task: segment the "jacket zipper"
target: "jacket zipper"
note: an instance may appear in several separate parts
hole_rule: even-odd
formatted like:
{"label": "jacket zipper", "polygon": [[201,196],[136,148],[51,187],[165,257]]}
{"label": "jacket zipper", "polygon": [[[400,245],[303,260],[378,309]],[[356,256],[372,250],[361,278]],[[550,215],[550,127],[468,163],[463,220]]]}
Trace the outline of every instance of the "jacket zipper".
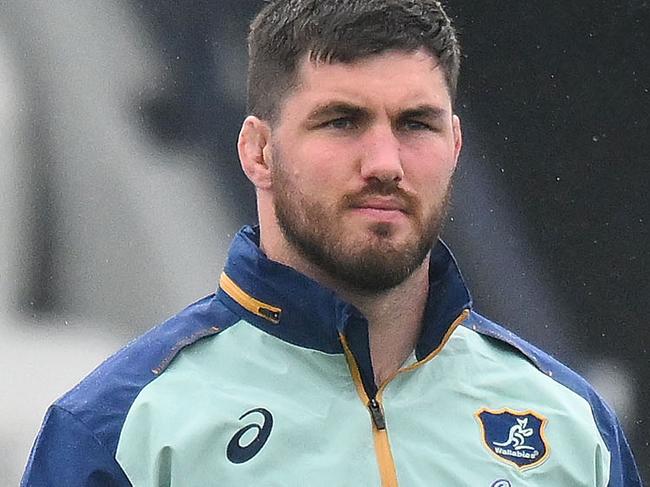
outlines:
{"label": "jacket zipper", "polygon": [[386,428],[385,420],[383,412],[380,403],[375,399],[377,398],[373,398],[368,402],[368,406],[374,425],[377,430],[385,430]]}
{"label": "jacket zipper", "polygon": [[355,359],[348,346],[345,337],[341,335],[341,339],[346,357],[349,363],[354,383],[361,401],[365,404],[369,411],[372,423],[373,438],[382,487],[398,487],[396,471],[388,437],[385,418],[381,401],[381,397],[379,392],[375,397],[370,398],[366,392],[362,382],[360,372]]}
{"label": "jacket zipper", "polygon": [[467,308],[457,317],[448,330],[439,346],[424,359],[413,365],[398,370],[380,386],[375,396],[370,398],[364,388],[358,366],[344,335],[340,336],[346,358],[349,364],[355,386],[359,396],[368,409],[372,420],[374,443],[379,468],[382,487],[398,487],[395,464],[388,439],[386,422],[381,401],[383,390],[398,374],[414,370],[430,360],[440,352],[457,327],[470,315]]}
{"label": "jacket zipper", "polygon": [[396,470],[386,428],[385,418],[381,402],[377,396],[368,400],[368,408],[370,412],[373,424],[373,433],[376,455],[379,468],[382,487],[398,487]]}

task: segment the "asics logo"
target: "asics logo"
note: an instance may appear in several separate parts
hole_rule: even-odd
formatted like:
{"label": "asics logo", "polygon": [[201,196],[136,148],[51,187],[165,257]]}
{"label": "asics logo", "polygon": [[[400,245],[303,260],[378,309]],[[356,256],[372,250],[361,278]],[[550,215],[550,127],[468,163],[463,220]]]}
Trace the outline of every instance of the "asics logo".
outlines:
{"label": "asics logo", "polygon": [[504,442],[493,442],[493,445],[501,447],[513,447],[515,451],[526,450],[535,450],[535,448],[525,444],[527,438],[533,436],[534,432],[533,428],[528,428],[528,417],[516,419],[517,423],[510,428],[508,439]]}
{"label": "asics logo", "polygon": [[[243,427],[235,434],[227,445],[226,454],[228,460],[235,464],[241,464],[250,460],[259,453],[267,441],[271,432],[273,425],[273,416],[269,411],[263,408],[255,408],[243,414],[239,419],[240,421],[249,416],[253,415],[262,420],[261,424],[257,422],[252,422]],[[241,444],[242,438],[244,438],[245,444]],[[253,431],[253,433],[247,435],[248,431]],[[248,438],[254,434],[253,439]]]}

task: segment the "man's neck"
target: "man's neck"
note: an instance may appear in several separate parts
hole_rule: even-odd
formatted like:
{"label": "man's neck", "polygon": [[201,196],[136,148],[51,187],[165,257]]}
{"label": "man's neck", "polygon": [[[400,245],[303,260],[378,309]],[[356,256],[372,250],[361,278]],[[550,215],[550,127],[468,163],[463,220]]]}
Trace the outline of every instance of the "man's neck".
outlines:
{"label": "man's neck", "polygon": [[392,376],[410,355],[414,349],[420,334],[423,316],[428,294],[429,284],[428,275],[429,257],[402,283],[387,291],[372,294],[356,291],[323,271],[289,247],[285,241],[285,245],[262,246],[262,250],[272,259],[289,266],[335,291],[345,300],[359,309],[368,320],[370,351],[376,384],[380,385]]}
{"label": "man's neck", "polygon": [[385,292],[372,295],[362,294],[342,288],[337,289],[344,299],[357,307],[368,320],[370,353],[375,377],[375,382],[379,386],[392,377],[413,351],[420,335],[425,307],[428,295],[428,270],[429,258],[423,264],[401,284]]}
{"label": "man's neck", "polygon": [[416,270],[399,285],[387,291],[371,294],[356,291],[333,277],[304,257],[286,241],[277,225],[264,225],[265,218],[260,218],[263,238],[260,243],[263,252],[271,259],[291,267],[334,291],[345,300],[359,309],[368,320],[368,335],[370,343],[370,355],[377,385],[381,385],[394,374],[414,350],[422,328],[422,321],[429,291],[429,255]]}

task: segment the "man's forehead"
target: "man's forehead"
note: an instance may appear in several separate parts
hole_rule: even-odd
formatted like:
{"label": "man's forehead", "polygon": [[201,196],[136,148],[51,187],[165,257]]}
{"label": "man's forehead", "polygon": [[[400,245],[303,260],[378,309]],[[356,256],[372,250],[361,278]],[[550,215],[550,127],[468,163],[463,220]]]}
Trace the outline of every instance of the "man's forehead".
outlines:
{"label": "man's forehead", "polygon": [[450,100],[444,73],[437,59],[424,50],[408,51],[390,51],[366,57],[350,62],[332,62],[313,60],[308,54],[302,58],[297,69],[294,87],[288,91],[285,101],[304,102],[309,98],[309,103],[315,105],[327,104],[334,100],[354,104],[369,100],[387,99],[394,102],[400,100],[409,105],[419,105],[423,103],[446,105]]}
{"label": "man's forehead", "polygon": [[334,59],[323,59],[313,56],[312,53],[307,53],[302,56],[297,64],[296,73],[296,79],[298,83],[303,82],[313,76],[326,76],[334,71],[349,72],[356,72],[370,68],[374,65],[379,69],[385,69],[390,66],[402,64],[406,62],[419,64],[423,69],[427,69],[433,72],[437,69],[442,70],[438,58],[423,48],[411,51],[397,50],[387,50],[382,52],[361,57],[345,62]]}

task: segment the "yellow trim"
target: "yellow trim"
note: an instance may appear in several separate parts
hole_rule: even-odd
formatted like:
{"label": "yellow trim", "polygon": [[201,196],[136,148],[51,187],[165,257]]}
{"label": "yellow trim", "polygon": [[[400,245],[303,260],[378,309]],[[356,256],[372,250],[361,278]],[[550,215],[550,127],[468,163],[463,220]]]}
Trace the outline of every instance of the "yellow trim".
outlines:
{"label": "yellow trim", "polygon": [[[219,284],[221,289],[240,305],[255,315],[262,317],[273,323],[277,324],[282,310],[252,297],[243,290],[225,273],[221,274]],[[382,487],[398,487],[397,474],[388,436],[387,429],[380,430],[375,426],[374,421],[371,421],[376,454],[379,468]],[[469,316],[469,310],[465,310],[451,325],[438,347],[422,360],[410,366],[399,369],[380,386],[375,399],[382,409],[382,393],[388,383],[401,373],[414,370],[428,362],[440,353],[457,327]],[[348,345],[346,337],[341,335],[341,340],[345,354],[357,392],[363,404],[367,409],[370,400],[363,386],[358,365]],[[543,432],[546,420],[538,417],[543,420],[542,429],[542,439],[546,442]],[[544,457],[544,461],[550,452],[547,444],[547,453]],[[483,442],[486,435],[483,431]],[[532,412],[528,413],[536,415]]]}
{"label": "yellow trim", "polygon": [[[394,460],[392,454],[388,436],[387,429],[379,430],[371,419],[376,456],[378,464],[382,487],[398,487],[398,484]],[[349,347],[346,337],[342,335],[340,337],[344,351],[358,395],[367,410],[370,400],[363,386],[358,365]],[[379,394],[376,399],[379,405],[383,409]]]}
{"label": "yellow trim", "polygon": [[[378,430],[375,426],[373,421],[373,432],[375,447],[382,483],[382,487],[398,487],[397,477],[394,462],[386,429],[382,430]],[[412,365],[399,369],[385,380],[379,388],[375,399],[382,408],[383,391],[386,387],[398,374],[414,370],[430,361],[440,353],[451,337],[458,326],[459,326],[469,317],[469,310],[465,309],[454,321],[447,331],[438,347],[422,360]],[[369,399],[363,385],[357,363],[349,347],[346,336],[341,335],[340,337],[356,389],[361,400],[367,408]]]}
{"label": "yellow trim", "polygon": [[373,424],[373,434],[377,459],[379,467],[382,487],[398,487],[398,483],[396,473],[394,461],[386,429],[380,430],[376,429]]}
{"label": "yellow trim", "polygon": [[362,382],[360,373],[358,365],[355,358],[350,349],[347,339],[344,335],[339,335],[343,346],[345,356],[347,360],[357,392],[362,402],[367,406],[369,399]]}
{"label": "yellow trim", "polygon": [[[545,428],[548,422],[547,418],[532,410],[518,411],[508,408],[503,408],[495,410],[488,408],[482,408],[473,414],[478,423],[481,430],[481,439],[483,444],[490,454],[502,462],[513,466],[522,471],[538,467],[546,461],[550,455],[551,449],[545,434]],[[532,415],[541,421],[540,430],[540,435],[544,444],[546,451],[544,455],[534,462],[528,465],[521,466],[514,462],[506,459],[495,453],[487,443],[485,429],[483,423],[480,418],[480,413],[486,412],[497,415],[507,412],[515,416],[521,416]]]}
{"label": "yellow trim", "polygon": [[401,368],[396,371],[383,382],[379,388],[378,397],[381,397],[381,395],[386,386],[399,374],[412,371],[422,366],[431,360],[439,354],[447,343],[455,331],[469,316],[469,310],[465,309],[454,321],[447,331],[438,347],[435,349],[427,356],[423,359],[409,366]]}
{"label": "yellow trim", "polygon": [[258,300],[249,295],[243,290],[228,276],[223,272],[220,277],[219,284],[220,288],[230,296],[234,300],[243,307],[255,315],[262,317],[275,324],[279,323],[280,315],[282,311],[281,309]]}

